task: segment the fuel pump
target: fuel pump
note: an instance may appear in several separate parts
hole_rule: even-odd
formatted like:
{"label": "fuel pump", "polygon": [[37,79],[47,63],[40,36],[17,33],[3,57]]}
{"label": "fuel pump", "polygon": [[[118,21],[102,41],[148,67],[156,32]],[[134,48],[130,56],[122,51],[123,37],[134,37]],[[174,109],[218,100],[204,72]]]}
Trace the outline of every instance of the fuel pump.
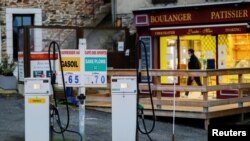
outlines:
{"label": "fuel pump", "polygon": [[50,79],[44,78],[25,78],[24,81],[24,86],[25,106],[25,141],[49,141],[51,140],[50,125],[50,102],[52,94],[50,83]]}
{"label": "fuel pump", "polygon": [[111,85],[112,105],[112,140],[115,141],[135,141],[136,139],[136,113],[137,109],[136,106],[137,92],[136,81],[137,83],[136,77],[129,77],[131,76],[124,77],[120,77],[116,76],[118,77],[112,77],[111,80]]}
{"label": "fuel pump", "polygon": [[[155,115],[152,96],[149,77],[148,63],[147,56],[145,56],[146,60],[147,79],[149,90],[152,109],[153,117],[153,122],[152,127],[148,130],[145,123],[144,114],[144,109],[143,105],[139,104],[139,96],[140,92],[139,88],[139,84],[141,81],[141,70],[140,66],[141,59],[139,59],[139,48],[141,48],[145,51],[145,55],[147,55],[147,51],[145,45],[142,41],[139,41],[136,46],[136,56],[135,56],[137,64],[136,67],[137,77],[125,76],[115,76],[111,78],[111,84],[112,106],[112,141],[134,141],[138,140],[138,132],[148,135],[149,140],[152,140],[149,134],[152,132],[155,126]],[[144,131],[139,124],[141,120],[143,125]]]}
{"label": "fuel pump", "polygon": [[[70,121],[69,108],[67,101],[66,101],[66,124],[61,124],[60,113],[58,110],[57,97],[54,90],[54,85],[56,85],[56,79],[57,81],[56,74],[58,73],[55,68],[56,64],[56,59],[58,58],[62,60],[61,54],[60,47],[58,43],[53,40],[50,44],[48,52],[49,60],[49,69],[44,71],[50,72],[46,75],[51,77],[49,78],[43,78],[39,77],[35,78],[24,78],[24,85],[25,107],[25,141],[51,141],[52,137],[52,132],[62,135],[63,140],[65,140],[64,132],[70,132],[79,135],[79,140],[82,141],[82,136],[79,132],[73,131],[68,129]],[[65,85],[63,68],[59,60],[59,66],[60,66],[62,82],[65,99],[67,100],[66,93],[66,89]],[[79,94],[78,99],[79,97],[79,105],[82,105],[84,103],[85,97],[83,94]],[[53,68],[51,67],[53,62]],[[80,52],[77,49],[76,51]],[[52,55],[51,53],[52,50]]]}

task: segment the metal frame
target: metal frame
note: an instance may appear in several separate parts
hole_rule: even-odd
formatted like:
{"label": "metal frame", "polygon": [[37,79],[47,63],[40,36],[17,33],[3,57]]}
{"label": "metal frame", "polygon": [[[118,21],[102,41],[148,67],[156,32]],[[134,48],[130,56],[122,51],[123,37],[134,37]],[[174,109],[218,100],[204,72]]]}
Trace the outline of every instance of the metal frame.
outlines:
{"label": "metal frame", "polygon": [[[23,37],[24,44],[23,48],[24,64],[24,77],[30,77],[30,52],[31,54],[30,47],[30,42],[29,31],[31,28],[48,29],[72,29],[76,30],[77,44],[78,46],[79,42],[79,39],[84,37],[84,31],[85,29],[98,30],[125,30],[125,46],[126,48],[128,44],[127,41],[129,32],[127,28],[122,28],[104,27],[86,27],[68,26],[21,26],[23,27],[19,27],[18,30],[19,32],[22,28],[24,31],[23,30],[24,39]],[[19,45],[18,43],[18,47],[19,49]],[[132,49],[131,47],[130,49]]]}

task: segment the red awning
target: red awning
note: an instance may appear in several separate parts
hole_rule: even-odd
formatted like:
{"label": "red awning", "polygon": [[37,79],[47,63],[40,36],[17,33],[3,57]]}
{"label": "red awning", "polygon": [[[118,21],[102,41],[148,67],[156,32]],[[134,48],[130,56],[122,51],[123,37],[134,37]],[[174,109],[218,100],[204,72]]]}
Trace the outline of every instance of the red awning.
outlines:
{"label": "red awning", "polygon": [[205,25],[187,26],[182,26],[168,27],[150,28],[152,37],[153,36],[161,36],[178,35],[194,35],[201,34],[199,35],[210,34],[225,34],[242,33],[246,33],[247,31],[248,24],[246,23],[235,23],[233,24],[221,24]]}

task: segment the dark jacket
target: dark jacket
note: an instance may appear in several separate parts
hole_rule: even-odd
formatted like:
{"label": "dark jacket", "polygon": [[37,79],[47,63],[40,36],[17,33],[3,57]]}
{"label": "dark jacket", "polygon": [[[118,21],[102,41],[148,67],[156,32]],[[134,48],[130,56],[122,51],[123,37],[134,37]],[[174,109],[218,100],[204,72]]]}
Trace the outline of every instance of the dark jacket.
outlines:
{"label": "dark jacket", "polygon": [[201,67],[201,65],[197,57],[193,54],[192,56],[191,54],[188,64],[188,69],[200,69]]}

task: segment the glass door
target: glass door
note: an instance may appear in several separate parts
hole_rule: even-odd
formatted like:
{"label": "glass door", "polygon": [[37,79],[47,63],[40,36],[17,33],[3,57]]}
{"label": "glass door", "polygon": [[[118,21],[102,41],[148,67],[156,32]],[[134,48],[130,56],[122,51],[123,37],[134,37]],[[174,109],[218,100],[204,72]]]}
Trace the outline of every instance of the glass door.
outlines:
{"label": "glass door", "polygon": [[[211,69],[215,69],[216,55],[216,37],[211,35],[188,35],[186,36],[180,36],[180,69],[184,69],[187,70],[188,68],[188,64],[189,58],[188,53],[188,49],[193,49],[194,51],[195,56],[199,59],[201,66],[201,70]],[[216,85],[216,77],[212,77],[210,78],[209,79],[209,85]],[[186,85],[187,83],[186,84],[187,77],[184,76],[180,78],[180,84],[182,85]]]}

